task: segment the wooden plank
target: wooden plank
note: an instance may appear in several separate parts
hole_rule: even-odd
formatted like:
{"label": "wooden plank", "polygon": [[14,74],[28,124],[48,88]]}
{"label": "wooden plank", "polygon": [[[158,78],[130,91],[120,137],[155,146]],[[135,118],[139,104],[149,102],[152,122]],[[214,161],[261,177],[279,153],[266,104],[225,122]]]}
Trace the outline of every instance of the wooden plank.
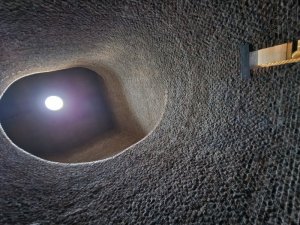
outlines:
{"label": "wooden plank", "polygon": [[284,64],[300,62],[300,57],[298,57],[298,54],[297,45],[299,49],[299,41],[295,41],[297,42],[291,42],[267,48],[258,50],[250,53],[249,59],[250,69],[253,69],[257,67],[268,67],[282,65]]}

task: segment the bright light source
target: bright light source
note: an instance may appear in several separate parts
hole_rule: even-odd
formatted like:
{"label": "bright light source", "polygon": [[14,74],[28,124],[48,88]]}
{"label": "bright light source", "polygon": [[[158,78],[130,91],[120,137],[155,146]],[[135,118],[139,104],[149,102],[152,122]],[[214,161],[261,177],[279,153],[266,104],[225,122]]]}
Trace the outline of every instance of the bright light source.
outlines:
{"label": "bright light source", "polygon": [[56,111],[60,110],[63,106],[63,101],[60,97],[56,96],[50,96],[48,97],[47,97],[45,101],[45,105],[49,110]]}

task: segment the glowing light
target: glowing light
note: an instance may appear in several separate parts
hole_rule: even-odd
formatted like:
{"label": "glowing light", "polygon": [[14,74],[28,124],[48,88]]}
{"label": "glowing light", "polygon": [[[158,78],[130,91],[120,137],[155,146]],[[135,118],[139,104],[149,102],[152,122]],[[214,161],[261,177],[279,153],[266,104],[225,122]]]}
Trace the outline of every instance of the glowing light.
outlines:
{"label": "glowing light", "polygon": [[45,105],[48,109],[53,111],[57,111],[61,109],[62,109],[63,105],[63,101],[60,97],[56,96],[50,96],[48,97],[47,97],[45,101]]}

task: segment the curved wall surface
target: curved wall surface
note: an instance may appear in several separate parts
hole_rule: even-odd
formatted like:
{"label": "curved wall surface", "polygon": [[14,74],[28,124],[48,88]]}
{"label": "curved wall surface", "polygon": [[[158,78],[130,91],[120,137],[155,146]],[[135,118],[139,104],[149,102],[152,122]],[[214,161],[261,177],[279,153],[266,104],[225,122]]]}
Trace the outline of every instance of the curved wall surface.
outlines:
{"label": "curved wall surface", "polygon": [[[0,69],[0,90],[2,94],[10,84],[24,75],[79,66],[88,68],[105,75],[104,80],[113,84],[115,78],[122,85],[124,96],[131,110],[130,115],[141,125],[137,128],[149,134],[122,153],[106,160],[75,164],[63,164],[46,161],[25,153],[10,142],[2,132],[0,136],[0,224],[222,224],[298,224],[300,219],[300,158],[299,141],[300,87],[299,64],[294,64],[254,70],[250,81],[242,80],[240,76],[239,45],[244,42],[250,42],[256,50],[295,39],[299,39],[299,6],[297,1],[127,1],[75,1],[52,2],[40,1],[0,2]],[[112,101],[119,102],[119,94],[108,86]],[[120,121],[128,118],[120,111]],[[125,127],[135,130],[135,126],[128,123]]]}
{"label": "curved wall surface", "polygon": [[[108,158],[120,153],[142,139],[152,131],[160,121],[166,105],[167,92],[163,85],[152,79],[135,78],[135,76],[142,77],[146,71],[141,71],[137,74],[131,73],[127,79],[125,75],[118,75],[108,68],[101,65],[94,65],[90,63],[84,63],[85,67],[72,67],[63,69],[46,71],[22,76],[21,79],[16,80],[5,89],[0,100],[0,122],[5,133],[13,143],[34,155],[50,161],[69,163],[89,162]],[[46,94],[61,93],[66,99],[66,109],[61,112],[47,113],[42,101]],[[97,105],[90,109],[94,101],[98,101]],[[51,149],[54,145],[57,149]],[[47,139],[52,143],[47,143]],[[36,90],[27,90],[32,88]]]}

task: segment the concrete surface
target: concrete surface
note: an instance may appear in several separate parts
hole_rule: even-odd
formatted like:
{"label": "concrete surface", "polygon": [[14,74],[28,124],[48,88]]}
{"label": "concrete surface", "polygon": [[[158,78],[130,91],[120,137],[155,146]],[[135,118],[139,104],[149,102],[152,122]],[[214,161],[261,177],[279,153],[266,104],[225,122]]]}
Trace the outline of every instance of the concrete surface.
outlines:
{"label": "concrete surface", "polygon": [[[0,42],[1,92],[12,82],[25,74],[56,68],[84,65],[104,66],[114,72],[120,79],[132,108],[139,104],[139,110],[133,112],[140,121],[145,121],[142,126],[151,130],[152,121],[160,122],[157,127],[145,138],[124,152],[111,159],[85,164],[57,164],[37,159],[18,149],[8,141],[4,135],[0,134],[0,224],[7,224],[248,224],[299,224],[300,214],[300,153],[299,142],[300,88],[299,63],[268,69],[254,69],[250,82],[240,78],[239,47],[241,42],[253,43],[255,50],[286,42],[293,38],[299,38],[299,5],[298,1],[149,1],[72,1],[54,2],[38,1],[1,2]],[[167,94],[167,100],[164,111],[163,103]]]}

